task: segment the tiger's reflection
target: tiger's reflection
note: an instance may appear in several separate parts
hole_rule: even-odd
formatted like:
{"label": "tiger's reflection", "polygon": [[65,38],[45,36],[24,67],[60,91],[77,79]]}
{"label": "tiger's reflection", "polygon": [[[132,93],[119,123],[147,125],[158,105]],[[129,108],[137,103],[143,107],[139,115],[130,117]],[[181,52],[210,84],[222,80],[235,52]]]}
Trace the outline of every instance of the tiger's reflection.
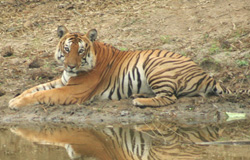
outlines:
{"label": "tiger's reflection", "polygon": [[40,144],[44,144],[60,146],[65,148],[68,154],[71,159],[87,159],[110,160],[121,160],[140,159],[144,160],[151,159],[158,159],[162,160],[167,159],[193,159],[201,157],[205,147],[206,146],[194,145],[198,142],[207,142],[214,141],[219,138],[220,133],[218,128],[212,126],[198,127],[193,127],[171,123],[162,123],[143,124],[142,125],[119,127],[93,128],[83,128],[68,126],[51,126],[29,127],[20,127],[12,128],[11,131],[16,134],[32,142],[36,142]]}

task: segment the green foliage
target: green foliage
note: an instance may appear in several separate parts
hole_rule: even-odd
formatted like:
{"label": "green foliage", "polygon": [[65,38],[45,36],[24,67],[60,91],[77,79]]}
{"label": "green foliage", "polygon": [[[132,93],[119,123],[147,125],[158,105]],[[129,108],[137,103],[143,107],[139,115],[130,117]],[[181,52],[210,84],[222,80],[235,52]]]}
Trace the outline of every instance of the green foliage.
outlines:
{"label": "green foliage", "polygon": [[128,51],[128,48],[124,47],[120,47],[119,50],[124,51]]}
{"label": "green foliage", "polygon": [[162,43],[167,44],[165,43],[169,44],[171,41],[171,39],[169,35],[164,35],[166,36],[161,36],[160,38],[162,42]]}
{"label": "green foliage", "polygon": [[209,49],[209,52],[211,55],[216,54],[218,53],[220,49],[218,45],[214,43],[213,43]]}
{"label": "green foliage", "polygon": [[246,60],[236,60],[236,64],[240,67],[245,66],[249,66],[249,62]]}
{"label": "green foliage", "polygon": [[188,54],[183,51],[181,51],[180,54],[184,56],[188,56],[186,55]]}
{"label": "green foliage", "polygon": [[50,65],[50,64],[47,60],[43,66],[45,68],[52,68],[53,69],[55,67],[51,66]]}
{"label": "green foliage", "polygon": [[209,33],[208,35],[207,33],[203,35],[203,38],[205,42],[207,42],[209,37]]}

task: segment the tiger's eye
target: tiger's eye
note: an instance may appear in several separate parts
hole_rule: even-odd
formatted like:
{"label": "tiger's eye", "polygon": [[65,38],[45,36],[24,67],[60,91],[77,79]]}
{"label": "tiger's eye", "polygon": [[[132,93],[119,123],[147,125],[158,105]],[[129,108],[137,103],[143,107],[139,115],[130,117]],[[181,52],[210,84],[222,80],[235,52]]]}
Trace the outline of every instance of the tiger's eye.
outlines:
{"label": "tiger's eye", "polygon": [[67,47],[66,47],[63,49],[67,52],[69,52],[69,48]]}
{"label": "tiger's eye", "polygon": [[84,52],[84,51],[83,47],[82,49],[81,49],[77,52],[82,53]]}

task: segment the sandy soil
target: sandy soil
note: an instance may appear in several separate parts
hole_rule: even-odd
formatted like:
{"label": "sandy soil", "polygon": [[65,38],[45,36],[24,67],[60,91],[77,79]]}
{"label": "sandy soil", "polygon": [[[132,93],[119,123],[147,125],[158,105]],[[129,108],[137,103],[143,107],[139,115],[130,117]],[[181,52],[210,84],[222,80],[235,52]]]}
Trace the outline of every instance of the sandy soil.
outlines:
{"label": "sandy soil", "polygon": [[72,31],[79,31],[84,33],[89,29],[96,28],[98,32],[98,40],[108,43],[122,50],[153,49],[166,49],[177,52],[192,58],[196,62],[200,64],[205,70],[217,79],[233,89],[250,88],[250,75],[249,71],[250,55],[250,4],[248,0],[237,1],[233,0],[193,0],[189,1],[183,0],[176,1],[156,0],[125,0],[121,1],[105,0],[82,1],[30,0],[7,0],[0,2],[0,37],[1,41],[0,46],[0,123],[13,123],[23,121],[33,122],[42,121],[65,122],[85,122],[108,123],[121,122],[125,123],[147,121],[154,119],[175,119],[179,121],[218,121],[226,119],[225,112],[243,112],[250,116],[250,101],[249,96],[239,96],[211,97],[205,99],[200,97],[184,98],[179,99],[177,103],[166,107],[141,109],[132,106],[131,100],[95,102],[81,105],[61,106],[48,106],[40,105],[24,108],[18,112],[8,109],[8,101],[19,93],[33,86],[58,78],[62,72],[62,68],[56,64],[53,55],[58,39],[56,35],[56,29],[58,25],[64,25]]}

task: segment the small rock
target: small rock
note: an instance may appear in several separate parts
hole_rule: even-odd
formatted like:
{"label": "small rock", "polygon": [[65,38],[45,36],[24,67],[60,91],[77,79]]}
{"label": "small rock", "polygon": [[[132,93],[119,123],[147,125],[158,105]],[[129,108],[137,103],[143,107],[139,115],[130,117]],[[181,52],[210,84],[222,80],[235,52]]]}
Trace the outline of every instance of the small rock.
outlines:
{"label": "small rock", "polygon": [[123,116],[125,116],[129,114],[129,112],[127,111],[121,111],[120,115]]}
{"label": "small rock", "polygon": [[0,89],[0,96],[2,96],[6,94],[6,92],[4,90]]}
{"label": "small rock", "polygon": [[218,42],[220,43],[220,44],[223,49],[229,49],[231,47],[231,43],[230,42],[225,40],[222,40]]}
{"label": "small rock", "polygon": [[74,5],[71,5],[67,6],[66,10],[70,10],[74,9]]}
{"label": "small rock", "polygon": [[15,27],[11,27],[7,29],[6,32],[13,32],[17,30],[19,28]]}
{"label": "small rock", "polygon": [[65,8],[65,4],[60,4],[57,6],[58,8],[59,9]]}
{"label": "small rock", "polygon": [[28,20],[22,25],[26,28],[32,27],[32,25],[33,25],[31,21]]}
{"label": "small rock", "polygon": [[38,59],[34,59],[29,65],[29,68],[38,68],[42,65],[40,64]]}
{"label": "small rock", "polygon": [[6,46],[8,47],[3,48],[2,55],[4,57],[9,57],[13,55],[14,51],[14,49],[10,46]]}

